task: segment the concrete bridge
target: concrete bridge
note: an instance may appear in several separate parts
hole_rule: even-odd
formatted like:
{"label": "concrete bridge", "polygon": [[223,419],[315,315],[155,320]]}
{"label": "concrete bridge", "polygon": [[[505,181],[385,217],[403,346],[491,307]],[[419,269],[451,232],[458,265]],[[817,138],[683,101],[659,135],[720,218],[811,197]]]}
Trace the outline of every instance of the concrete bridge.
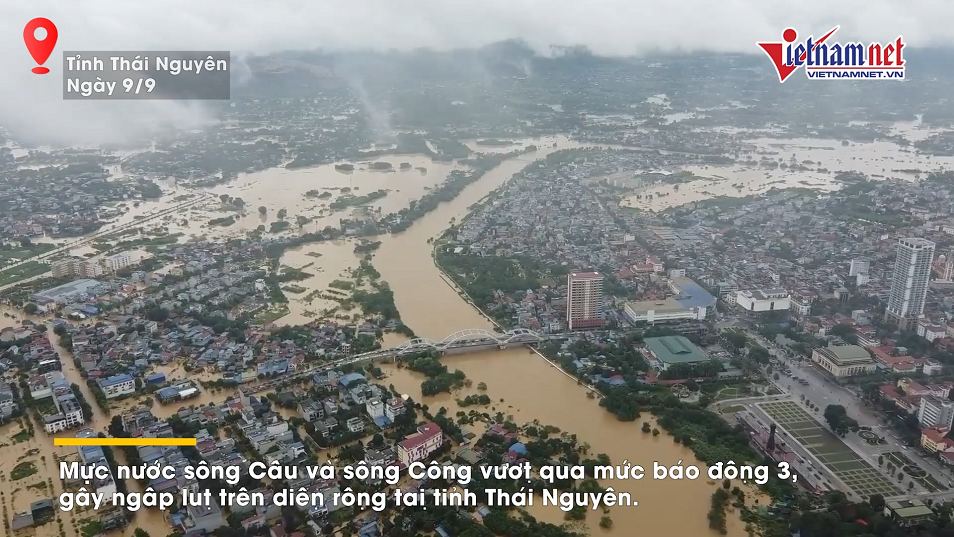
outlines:
{"label": "concrete bridge", "polygon": [[549,340],[561,340],[569,338],[569,334],[542,335],[527,329],[518,328],[504,332],[497,333],[482,329],[466,329],[458,331],[439,341],[435,341],[427,338],[415,338],[394,347],[348,356],[331,362],[313,366],[275,378],[245,385],[241,389],[247,393],[257,393],[271,389],[290,380],[313,375],[320,372],[338,368],[344,365],[383,359],[395,359],[402,356],[419,352],[437,352],[443,355],[468,353],[489,350],[504,349],[520,345],[534,344]]}
{"label": "concrete bridge", "polygon": [[539,343],[555,337],[541,335],[527,329],[519,328],[500,333],[482,329],[466,329],[458,331],[439,341],[435,341],[427,338],[414,338],[395,347],[368,352],[353,356],[360,359],[395,358],[405,355],[420,352],[437,352],[442,355],[466,353],[494,349],[505,349],[513,346]]}

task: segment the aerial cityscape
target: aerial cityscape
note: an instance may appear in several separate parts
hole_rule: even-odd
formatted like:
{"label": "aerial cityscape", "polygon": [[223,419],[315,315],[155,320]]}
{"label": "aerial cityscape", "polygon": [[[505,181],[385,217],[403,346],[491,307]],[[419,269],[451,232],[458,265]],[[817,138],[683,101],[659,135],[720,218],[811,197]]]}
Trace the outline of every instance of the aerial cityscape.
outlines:
{"label": "aerial cityscape", "polygon": [[[48,537],[315,537],[675,535],[680,536],[954,536],[954,120],[949,100],[954,52],[905,48],[912,69],[902,82],[790,80],[783,85],[762,53],[602,55],[580,45],[546,55],[519,39],[451,50],[303,51],[233,56],[231,99],[202,103],[202,126],[153,125],[100,144],[53,142],[0,121],[0,495],[5,535]],[[421,462],[446,468],[561,465],[587,468],[583,478],[561,478],[551,487],[564,492],[629,494],[639,505],[552,507],[543,504],[543,480],[474,475],[474,480],[403,476],[398,486],[372,477],[256,476],[255,467],[360,464],[405,470]],[[77,491],[259,494],[265,504],[60,509],[60,494]],[[334,500],[343,492],[395,491],[476,491],[478,505],[397,505],[368,509]],[[695,480],[597,479],[596,466],[654,464],[702,467]],[[196,439],[195,446],[55,446],[60,439]],[[704,471],[728,463],[772,468],[767,480],[709,478]],[[183,469],[197,465],[238,469],[234,480],[196,478]],[[521,506],[488,501],[487,491],[523,492],[537,500]],[[119,475],[124,464],[175,469],[159,477]],[[282,504],[287,490],[321,498],[306,509]],[[63,461],[85,469],[63,480]]]}

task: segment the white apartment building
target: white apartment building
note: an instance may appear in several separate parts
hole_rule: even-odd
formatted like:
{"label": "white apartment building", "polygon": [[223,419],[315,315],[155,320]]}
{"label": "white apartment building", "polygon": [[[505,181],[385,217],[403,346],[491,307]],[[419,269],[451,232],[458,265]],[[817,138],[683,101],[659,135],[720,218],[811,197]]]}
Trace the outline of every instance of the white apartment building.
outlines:
{"label": "white apartment building", "polygon": [[938,276],[938,280],[945,282],[954,282],[954,251],[948,255],[943,254],[939,255],[934,265],[935,272]]}
{"label": "white apartment building", "polygon": [[81,426],[85,421],[81,407],[72,391],[70,390],[54,398],[54,403],[59,413],[50,415],[44,417],[44,430],[49,434],[53,434]]}
{"label": "white apartment building", "polygon": [[870,267],[870,262],[866,260],[860,259],[853,259],[850,263],[849,272],[849,276],[857,276],[861,274],[868,274]]}
{"label": "white apartment building", "polygon": [[367,413],[372,420],[379,417],[385,416],[385,405],[377,398],[367,400],[365,405]]}
{"label": "white apartment building", "polygon": [[603,287],[604,279],[603,275],[597,272],[572,272],[568,276],[567,313],[568,326],[569,330],[603,327]]}
{"label": "white apartment building", "polygon": [[411,463],[423,460],[441,446],[443,442],[443,436],[442,431],[436,423],[430,422],[426,422],[418,427],[418,432],[415,434],[406,438],[398,444],[398,461],[407,468]]}
{"label": "white apartment building", "polygon": [[53,263],[51,267],[52,271],[52,276],[56,278],[65,278],[69,277],[82,278],[93,278],[103,275],[103,269],[99,262],[77,258],[72,258]]}
{"label": "white apartment building", "polygon": [[744,309],[751,312],[761,312],[787,310],[791,307],[791,300],[788,291],[781,289],[768,289],[766,290],[742,290],[737,292],[736,297],[736,303]]}
{"label": "white apartment building", "polygon": [[390,421],[394,422],[396,418],[405,412],[405,403],[403,399],[396,397],[389,400],[386,404],[384,409],[385,415]]}
{"label": "white apartment building", "polygon": [[107,399],[110,399],[133,393],[135,392],[135,381],[130,375],[124,374],[120,374],[99,380],[99,386],[103,391]]}
{"label": "white apartment building", "polygon": [[939,427],[950,429],[954,420],[954,402],[943,400],[935,396],[923,396],[920,401],[917,415],[919,424],[926,428]]}
{"label": "white apartment building", "polygon": [[110,256],[103,260],[103,264],[107,271],[115,272],[131,265],[132,263],[132,257],[130,253],[126,252],[122,252],[111,256]]}
{"label": "white apartment building", "polygon": [[911,329],[922,314],[928,289],[936,243],[922,238],[901,238],[897,248],[897,259],[895,264],[885,317],[887,321],[895,322],[902,329]]}

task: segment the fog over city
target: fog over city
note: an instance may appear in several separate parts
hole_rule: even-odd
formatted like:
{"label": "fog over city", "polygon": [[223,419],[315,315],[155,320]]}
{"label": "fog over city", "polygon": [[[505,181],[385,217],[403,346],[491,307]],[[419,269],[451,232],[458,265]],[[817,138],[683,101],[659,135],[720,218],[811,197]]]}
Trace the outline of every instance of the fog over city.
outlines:
{"label": "fog over city", "polygon": [[[39,143],[94,143],[122,139],[159,119],[179,127],[201,126],[207,119],[200,105],[164,102],[139,103],[63,102],[61,98],[61,63],[63,50],[228,50],[237,54],[264,54],[290,50],[411,50],[424,47],[440,50],[481,46],[509,39],[521,39],[540,55],[553,55],[553,46],[585,46],[598,55],[627,56],[663,51],[709,51],[757,54],[756,40],[777,40],[782,29],[791,26],[820,35],[836,25],[842,25],[838,37],[880,41],[903,34],[912,46],[947,45],[954,35],[948,22],[954,14],[954,4],[938,1],[898,2],[891,0],[830,2],[822,0],[801,1],[795,10],[788,3],[747,0],[716,2],[704,0],[675,0],[668,2],[613,0],[584,3],[561,0],[493,0],[474,2],[423,0],[294,1],[266,4],[250,0],[195,2],[174,0],[147,4],[115,1],[41,2],[5,2],[0,8],[0,66],[5,74],[0,83],[0,123]],[[20,38],[25,23],[38,15],[51,19],[59,28],[59,42],[47,65],[53,72],[41,80],[29,72],[33,64]]]}

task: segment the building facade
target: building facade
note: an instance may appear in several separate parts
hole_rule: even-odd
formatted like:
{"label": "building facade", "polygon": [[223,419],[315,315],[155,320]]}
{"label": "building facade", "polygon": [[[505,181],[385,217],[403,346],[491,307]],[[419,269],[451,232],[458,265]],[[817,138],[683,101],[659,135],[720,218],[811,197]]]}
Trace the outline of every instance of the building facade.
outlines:
{"label": "building facade", "polygon": [[130,266],[132,263],[132,257],[127,251],[110,256],[103,260],[103,264],[107,270],[114,272]]}
{"label": "building facade", "polygon": [[103,379],[99,381],[99,385],[108,400],[114,398],[124,395],[135,393],[135,382],[133,378],[126,374],[120,374]]}
{"label": "building facade", "polygon": [[912,329],[923,312],[936,245],[932,242],[922,238],[904,238],[899,240],[897,255],[885,316],[886,321],[894,322],[902,329]]}
{"label": "building facade", "polygon": [[405,439],[399,443],[397,453],[399,462],[406,467],[412,463],[424,460],[441,446],[443,442],[443,436],[440,428],[436,423],[428,422],[418,426],[418,433]]}
{"label": "building facade", "polygon": [[863,274],[867,275],[869,272],[870,262],[866,260],[860,259],[853,259],[850,263],[849,272],[849,276],[857,276]]}
{"label": "building facade", "polygon": [[60,278],[74,277],[78,278],[93,278],[103,275],[102,265],[95,261],[78,258],[72,258],[53,263],[51,267],[53,278]]}
{"label": "building facade", "polygon": [[852,345],[841,346],[827,347],[815,349],[812,354],[812,360],[835,377],[845,377],[873,373],[877,367],[869,352],[860,346]]}
{"label": "building facade", "polygon": [[927,396],[923,396],[920,401],[917,415],[919,423],[922,427],[929,428],[942,428],[950,430],[954,421],[954,402],[944,400],[932,395]]}
{"label": "building facade", "polygon": [[567,323],[570,330],[602,327],[604,322],[603,315],[603,287],[604,279],[603,275],[597,272],[573,272],[568,275],[567,314]]}
{"label": "building facade", "polygon": [[404,413],[406,409],[405,406],[405,401],[400,398],[396,397],[387,401],[384,409],[385,415],[390,421],[394,422],[396,418]]}
{"label": "building facade", "polygon": [[751,312],[785,311],[791,307],[791,301],[789,293],[783,289],[768,289],[764,290],[742,290],[737,292],[736,297],[736,303],[744,309]]}

